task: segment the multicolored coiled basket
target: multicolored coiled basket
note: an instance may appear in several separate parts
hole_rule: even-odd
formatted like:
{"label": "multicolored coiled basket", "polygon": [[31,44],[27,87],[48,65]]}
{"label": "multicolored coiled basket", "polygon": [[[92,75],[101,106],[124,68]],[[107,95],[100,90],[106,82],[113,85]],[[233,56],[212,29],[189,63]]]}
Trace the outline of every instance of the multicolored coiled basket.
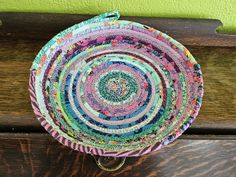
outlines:
{"label": "multicolored coiled basket", "polygon": [[75,25],[61,32],[51,39],[41,50],[36,57],[32,65],[29,86],[30,95],[33,109],[42,126],[59,142],[75,150],[93,155],[104,156],[123,157],[140,156],[157,150],[173,141],[189,127],[198,114],[202,102],[203,90],[203,80],[200,66],[185,47],[164,33],[145,25],[130,21],[119,20],[119,13],[115,12],[106,13]]}

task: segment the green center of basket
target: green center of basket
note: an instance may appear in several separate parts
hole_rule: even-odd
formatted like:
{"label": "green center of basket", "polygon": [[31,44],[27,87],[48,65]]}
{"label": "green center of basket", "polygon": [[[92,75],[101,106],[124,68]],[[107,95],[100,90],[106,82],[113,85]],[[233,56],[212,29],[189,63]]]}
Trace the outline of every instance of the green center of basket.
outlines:
{"label": "green center of basket", "polygon": [[112,102],[117,102],[124,101],[129,98],[132,94],[136,94],[138,90],[138,86],[137,83],[134,78],[133,78],[129,75],[123,72],[114,71],[107,74],[101,78],[98,85],[98,89],[101,96],[105,99]]}

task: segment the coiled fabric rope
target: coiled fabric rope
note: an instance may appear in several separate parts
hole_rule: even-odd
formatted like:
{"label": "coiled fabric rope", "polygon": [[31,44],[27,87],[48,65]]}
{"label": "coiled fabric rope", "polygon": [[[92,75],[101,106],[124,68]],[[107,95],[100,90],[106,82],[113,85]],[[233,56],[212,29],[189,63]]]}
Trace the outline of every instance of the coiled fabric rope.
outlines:
{"label": "coiled fabric rope", "polygon": [[75,150],[94,155],[119,157],[140,156],[157,150],[173,141],[187,129],[198,114],[202,102],[203,90],[203,80],[200,66],[185,47],[164,33],[145,25],[130,21],[119,20],[119,13],[115,11],[97,16],[91,19],[75,25],[61,32],[51,39],[41,50],[36,57],[32,65],[29,86],[30,95],[33,109],[42,126],[59,142]]}

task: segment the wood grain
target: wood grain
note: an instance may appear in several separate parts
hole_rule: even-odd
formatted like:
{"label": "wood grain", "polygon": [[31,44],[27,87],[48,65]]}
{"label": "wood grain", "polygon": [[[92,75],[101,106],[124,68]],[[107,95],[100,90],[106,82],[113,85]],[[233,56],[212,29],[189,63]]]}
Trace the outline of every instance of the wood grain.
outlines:
{"label": "wood grain", "polygon": [[[123,17],[122,15],[121,19],[123,19],[137,22],[153,27],[170,35],[182,43],[186,45],[213,46],[236,46],[236,35],[224,34],[220,34],[215,31],[218,27],[223,25],[219,20],[201,19],[173,19],[163,18],[141,17]],[[21,13],[0,13],[0,37],[9,38],[26,39],[43,40],[48,40],[60,31],[68,27],[92,17],[88,15],[80,15],[58,14],[54,14],[26,13]]]}
{"label": "wood grain", "polygon": [[138,158],[128,158],[124,166],[119,170],[115,172],[106,172],[99,169],[96,165],[93,158],[89,155],[85,155],[71,150],[57,142],[48,135],[47,136],[40,134],[2,134],[0,136],[0,176],[8,177],[17,176],[22,176],[26,177],[31,176],[49,177],[53,176],[61,177],[66,176],[66,177],[105,176],[117,176],[128,177],[132,176],[141,177],[153,177],[157,176],[168,177],[203,177],[207,176],[222,177],[235,177],[236,171],[236,160],[235,156],[236,152],[236,137],[231,140],[221,140],[181,139],[161,150]]}
{"label": "wood grain", "polygon": [[[236,48],[218,47],[197,47],[191,46],[189,49],[195,57],[197,61],[201,64],[203,73],[205,93],[203,100],[203,104],[199,116],[193,124],[192,128],[198,128],[219,129],[223,131],[229,129],[235,132],[236,128],[236,58]],[[37,120],[36,120],[31,107],[27,87],[28,87],[29,71],[32,62],[37,53],[43,45],[45,41],[19,40],[14,41],[8,40],[2,40],[0,43],[0,94],[0,128],[4,128],[10,130],[23,127],[27,130],[32,129],[42,129]]]}
{"label": "wood grain", "polygon": [[[196,59],[202,66],[205,93],[200,114],[188,132],[189,135],[184,135],[174,143],[161,150],[139,158],[128,158],[125,166],[118,171],[110,173],[100,170],[90,155],[81,154],[61,145],[46,133],[31,133],[35,132],[45,132],[36,119],[32,111],[28,91],[29,69],[37,53],[49,39],[60,31],[91,16],[57,14],[17,13],[0,13],[0,176],[8,177],[17,176],[42,176],[46,177],[63,176],[69,177],[82,176],[117,176],[128,177],[133,176],[152,177],[156,176],[195,177],[201,176],[236,177],[236,80],[236,35],[220,34],[215,32],[216,28],[222,24],[217,20],[170,19],[135,17],[124,17],[123,19],[136,21],[156,28],[172,36],[187,46]],[[5,132],[28,132],[31,134],[21,133],[2,133]],[[212,134],[221,134],[216,136]]]}

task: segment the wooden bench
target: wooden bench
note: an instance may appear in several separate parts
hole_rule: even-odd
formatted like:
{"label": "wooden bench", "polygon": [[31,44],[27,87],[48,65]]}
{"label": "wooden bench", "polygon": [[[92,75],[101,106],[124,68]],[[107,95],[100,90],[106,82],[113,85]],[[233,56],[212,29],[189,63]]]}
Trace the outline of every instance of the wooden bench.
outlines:
{"label": "wooden bench", "polygon": [[188,47],[190,51],[202,67],[205,93],[200,114],[194,123],[180,139],[157,152],[137,158],[128,158],[125,165],[120,170],[113,172],[106,172],[99,169],[91,156],[76,152],[58,143],[41,127],[34,115],[30,103],[28,89],[29,69],[37,53],[48,40],[60,31],[83,20],[90,18],[90,16],[80,15],[50,14],[24,13],[0,13],[0,176],[85,176],[161,176],[203,176],[236,177],[236,171],[236,50],[236,35],[219,34],[214,31],[221,23],[217,20],[170,19],[135,17],[126,17],[122,18],[149,25],[168,34]]}

